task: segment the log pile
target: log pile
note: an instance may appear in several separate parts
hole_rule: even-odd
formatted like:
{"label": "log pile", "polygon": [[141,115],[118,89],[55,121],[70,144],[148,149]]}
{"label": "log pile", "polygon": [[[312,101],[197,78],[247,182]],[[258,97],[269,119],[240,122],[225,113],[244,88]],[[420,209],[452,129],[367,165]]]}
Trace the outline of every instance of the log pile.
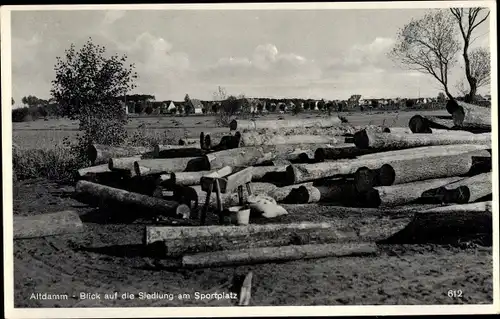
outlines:
{"label": "log pile", "polygon": [[[356,208],[403,209],[406,205],[433,204],[438,205],[475,204],[487,201],[492,192],[491,177],[491,124],[482,110],[461,103],[449,107],[451,119],[433,119],[421,116],[412,117],[407,127],[352,127],[335,117],[327,119],[275,121],[233,121],[226,135],[202,133],[199,138],[185,139],[178,145],[162,145],[149,149],[104,147],[97,145],[89,148],[89,158],[95,166],[80,169],[76,174],[78,180],[76,192],[81,201],[103,208],[133,207],[137,215],[169,218],[172,223],[167,226],[146,226],[144,245],[166,257],[182,258],[183,267],[204,267],[337,256],[374,254],[376,249],[371,242],[342,247],[342,240],[360,238],[359,234],[340,231],[332,224],[253,224],[253,220],[262,216],[251,216],[249,226],[231,226],[223,224],[221,219],[213,225],[200,224],[198,212],[206,202],[209,212],[221,205],[225,208],[240,205],[251,197],[237,185],[239,172],[245,169],[245,179],[252,196],[262,196],[279,204],[327,203],[331,205]],[[425,227],[423,220],[432,223],[432,216],[446,216],[452,226],[461,222],[474,223],[473,218],[451,213],[441,214],[429,211],[413,224]],[[232,179],[232,187],[225,192],[224,178]],[[491,212],[485,212],[477,222],[484,223]],[[482,224],[459,229],[485,229]],[[222,194],[215,194],[215,188],[222,185]],[[178,227],[187,220],[194,226]],[[439,217],[439,223],[445,227],[446,219]]]}

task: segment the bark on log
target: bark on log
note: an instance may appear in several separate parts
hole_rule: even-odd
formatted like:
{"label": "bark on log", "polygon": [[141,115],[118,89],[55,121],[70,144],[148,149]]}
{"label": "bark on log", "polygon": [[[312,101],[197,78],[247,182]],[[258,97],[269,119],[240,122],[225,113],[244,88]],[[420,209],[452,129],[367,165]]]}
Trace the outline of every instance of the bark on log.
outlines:
{"label": "bark on log", "polygon": [[487,129],[491,130],[491,108],[483,107],[471,104],[461,101],[456,101],[450,100],[447,104],[447,109],[452,115],[454,125],[458,127],[465,127],[474,128]]}
{"label": "bark on log", "polygon": [[468,153],[455,155],[437,156],[414,158],[399,161],[395,160],[383,165],[380,169],[378,180],[381,184],[373,186],[385,186],[408,183],[415,181],[420,181],[428,179],[433,179],[464,175],[468,173],[472,167],[472,158],[476,153]]}
{"label": "bark on log", "polygon": [[22,239],[42,237],[52,236],[70,233],[80,232],[84,230],[83,224],[78,214],[73,211],[62,211],[56,213],[42,214],[24,217],[25,216],[14,216],[13,221],[13,233],[14,239]]}
{"label": "bark on log", "polygon": [[[174,172],[193,171],[197,171],[210,170],[210,163],[208,162],[206,157],[190,157],[186,158],[155,159],[139,160],[134,163],[134,169],[137,175],[145,174],[149,174],[152,172],[163,172],[167,173]],[[140,169],[141,167],[148,168],[150,172],[145,172]]]}
{"label": "bark on log", "polygon": [[443,203],[447,204],[452,203],[463,204],[473,202],[492,194],[492,177],[491,172],[488,172],[448,183],[445,185],[437,186],[427,190],[423,195],[429,202],[436,203]]}
{"label": "bark on log", "polygon": [[362,256],[377,255],[378,252],[376,244],[371,243],[355,244],[350,242],[345,244],[295,245],[276,247],[248,248],[250,249],[222,251],[207,253],[201,253],[193,255],[187,255],[182,258],[182,266],[186,268],[199,268],[214,267],[264,263],[289,261],[330,257]]}
{"label": "bark on log", "polygon": [[109,170],[121,170],[134,171],[134,162],[141,160],[141,156],[133,156],[131,157],[111,158],[110,158],[108,162],[108,166]]}
{"label": "bark on log", "polygon": [[[185,186],[199,185],[202,177],[216,173],[221,170],[213,170],[209,171],[187,172],[173,172],[169,174],[163,174],[159,176],[159,185],[168,186],[176,185]],[[232,173],[232,167],[225,167],[223,172],[229,172],[228,174]]]}
{"label": "bark on log", "polygon": [[366,207],[364,202],[359,202],[360,197],[357,189],[352,179],[338,178],[337,179],[325,180],[308,185],[303,186],[297,189],[297,190],[293,197],[297,200],[296,204],[321,202],[338,203],[355,207]]}
{"label": "bark on log", "polygon": [[343,144],[334,145],[331,147],[325,147],[317,148],[314,154],[314,158],[316,162],[323,162],[326,160],[333,160],[344,159],[355,158],[362,155],[369,154],[379,151],[371,149],[361,149],[352,144],[342,143]]}
{"label": "bark on log", "polygon": [[208,154],[204,156],[206,164],[209,163],[208,170],[218,169],[227,166],[250,166],[265,162],[271,160],[275,157],[272,152],[268,152],[262,147],[255,146],[257,147],[247,147],[231,149],[216,152]]}
{"label": "bark on log", "polygon": [[404,205],[418,200],[426,196],[426,191],[442,186],[446,184],[455,182],[462,179],[461,177],[448,177],[450,178],[431,179],[423,181],[401,184],[390,186],[383,186],[375,187],[375,192],[371,193],[370,196],[366,196],[366,194],[362,194],[358,200],[366,203],[368,207],[390,207]]}
{"label": "bark on log", "polygon": [[83,202],[103,208],[120,209],[126,208],[126,211],[139,214],[150,214],[177,215],[177,210],[179,206],[179,203],[139,194],[115,188],[89,182],[85,181],[79,181],[76,186],[75,191],[78,198]]}
{"label": "bark on log", "polygon": [[301,119],[279,120],[260,120],[256,121],[252,120],[235,120],[231,121],[230,126],[230,130],[234,131],[235,130],[249,130],[268,129],[272,129],[277,130],[283,128],[292,128],[327,127],[331,127],[338,126],[342,124],[341,118],[335,116],[334,117],[317,119]]}
{"label": "bark on log", "polygon": [[492,233],[492,223],[491,202],[482,202],[470,204],[446,206],[427,210],[417,213],[409,224],[402,230],[386,240],[385,242],[410,243],[445,243],[456,242],[457,239],[464,240],[480,237],[487,238],[488,244],[491,245]]}
{"label": "bark on log", "polygon": [[92,144],[87,149],[87,155],[90,161],[94,164],[107,164],[110,158],[127,157],[145,154],[153,153],[153,148],[147,147],[134,147],[130,146],[124,147],[118,147],[99,144]]}
{"label": "bark on log", "polygon": [[[379,179],[381,183],[377,185],[367,185],[368,188],[374,186],[384,186],[420,180],[452,176],[465,174],[472,168],[472,156],[487,156],[488,151],[476,151],[469,153],[457,149],[447,152],[423,153],[422,150],[414,149],[413,153],[409,153],[397,155],[393,152],[388,156],[371,156],[377,154],[370,154],[368,158],[360,157],[356,159],[348,160],[342,160],[312,164],[295,164],[287,167],[287,182],[292,184],[338,176],[354,175],[359,169],[364,168],[372,170],[376,169],[380,169]],[[360,176],[354,176],[356,185],[362,185],[365,178],[362,174],[356,174]],[[358,188],[359,191],[367,188]]]}
{"label": "bark on log", "polygon": [[357,157],[361,160],[374,159],[386,158],[401,157],[403,156],[408,157],[421,157],[423,153],[427,156],[442,155],[448,155],[459,154],[477,151],[481,154],[490,149],[492,149],[490,145],[461,144],[456,144],[454,145],[447,145],[427,146],[414,148],[395,150],[391,151],[375,152]]}
{"label": "bark on log", "polygon": [[343,125],[339,126],[322,128],[311,127],[309,128],[280,128],[279,130],[271,129],[245,130],[241,130],[241,132],[252,132],[260,134],[272,134],[278,132],[281,134],[286,136],[291,135],[319,135],[338,136],[342,136],[348,134],[354,134],[358,129],[350,125]]}
{"label": "bark on log", "polygon": [[463,144],[474,144],[491,145],[491,133],[473,134],[468,135],[462,134],[416,134],[375,133],[364,130],[355,134],[354,141],[356,146],[363,149],[367,149],[369,148],[376,149],[381,151],[386,150],[393,150],[427,146]]}
{"label": "bark on log", "polygon": [[331,136],[325,135],[284,135],[276,133],[262,134],[255,132],[247,132],[241,134],[240,145],[244,147],[247,146],[273,145],[292,144],[327,144],[332,143],[334,144],[339,142],[339,138]]}
{"label": "bark on log", "polygon": [[249,248],[253,247],[278,246],[284,245],[339,242],[352,240],[356,234],[352,234],[338,230],[332,224],[326,223],[305,223],[271,224],[252,224],[244,226],[218,226],[178,227],[169,227],[147,226],[145,230],[144,243],[147,247],[154,247],[159,255],[166,257],[176,257],[191,253]]}
{"label": "bark on log", "polygon": [[252,182],[267,182],[275,184],[281,184],[286,183],[286,170],[287,166],[254,166],[252,169]]}
{"label": "bark on log", "polygon": [[207,152],[199,148],[193,147],[187,147],[185,148],[167,149],[159,150],[158,154],[157,154],[156,158],[166,159],[167,158],[173,158],[194,157],[204,156]]}
{"label": "bark on log", "polygon": [[101,164],[101,165],[86,167],[87,168],[78,169],[77,173],[77,177],[80,178],[84,178],[87,176],[94,174],[102,173],[111,172],[107,164]]}

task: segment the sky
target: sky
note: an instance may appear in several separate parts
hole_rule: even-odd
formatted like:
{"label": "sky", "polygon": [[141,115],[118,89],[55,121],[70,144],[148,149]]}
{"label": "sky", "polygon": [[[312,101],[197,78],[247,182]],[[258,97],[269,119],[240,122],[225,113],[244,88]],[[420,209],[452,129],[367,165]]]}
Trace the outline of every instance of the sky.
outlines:
{"label": "sky", "polygon": [[[354,94],[360,94],[363,98],[436,97],[441,88],[431,76],[408,70],[388,58],[387,53],[394,45],[398,30],[414,18],[422,17],[426,11],[421,9],[323,10],[160,10],[20,11],[12,12],[12,71],[13,97],[18,105],[23,96],[32,95],[46,99],[50,97],[51,81],[55,78],[54,65],[58,56],[62,56],[73,42],[78,50],[91,37],[95,43],[105,46],[109,54],[127,54],[129,62],[135,63],[138,76],[136,89],[131,93],[152,94],[159,100],[182,100],[187,92],[191,98],[212,99],[219,85],[230,94],[254,97],[347,99]],[[489,22],[474,31],[478,38],[473,45],[489,48]],[[464,78],[463,70],[457,65],[450,77],[451,82]]]}

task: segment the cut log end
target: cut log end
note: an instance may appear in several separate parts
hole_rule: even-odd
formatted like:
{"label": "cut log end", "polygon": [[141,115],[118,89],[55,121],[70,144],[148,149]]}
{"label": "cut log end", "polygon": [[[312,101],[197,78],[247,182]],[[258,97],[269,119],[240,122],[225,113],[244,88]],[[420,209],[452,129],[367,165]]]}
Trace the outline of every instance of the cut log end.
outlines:
{"label": "cut log end", "polygon": [[180,218],[185,219],[189,219],[191,215],[191,210],[189,206],[185,204],[180,204],[176,209],[176,215]]}
{"label": "cut log end", "polygon": [[293,165],[288,165],[286,169],[286,182],[289,184],[296,184],[300,177],[300,171]]}
{"label": "cut log end", "polygon": [[395,180],[396,176],[396,172],[392,166],[388,164],[384,164],[380,169],[378,173],[378,184],[380,184],[380,186],[389,186],[393,184]]}
{"label": "cut log end", "polygon": [[94,145],[89,145],[87,148],[87,154],[88,158],[93,165],[97,159],[97,150]]}
{"label": "cut log end", "polygon": [[355,187],[358,192],[365,192],[372,188],[372,187],[377,186],[377,172],[366,167],[361,167],[356,171],[354,175],[354,179]]}
{"label": "cut log end", "polygon": [[419,115],[416,115],[411,118],[409,122],[409,126],[410,130],[414,133],[432,133],[432,131],[427,122],[426,119]]}
{"label": "cut log end", "polygon": [[186,145],[186,142],[182,139],[180,139],[178,144],[181,146]]}
{"label": "cut log end", "polygon": [[354,143],[358,148],[365,149],[369,148],[369,138],[368,133],[366,130],[362,130],[355,133],[353,138],[354,142]]}
{"label": "cut log end", "polygon": [[324,148],[317,148],[314,154],[314,160],[317,162],[324,162],[326,157],[326,156]]}
{"label": "cut log end", "polygon": [[206,149],[210,149],[212,148],[212,144],[211,137],[209,134],[207,134],[204,139],[203,146]]}

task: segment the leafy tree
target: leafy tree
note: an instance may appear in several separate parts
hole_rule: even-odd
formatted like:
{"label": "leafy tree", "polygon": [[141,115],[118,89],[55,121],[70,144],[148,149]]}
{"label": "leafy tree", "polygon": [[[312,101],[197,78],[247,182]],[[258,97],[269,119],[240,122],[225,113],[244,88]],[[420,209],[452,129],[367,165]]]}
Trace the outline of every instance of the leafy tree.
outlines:
{"label": "leafy tree", "polygon": [[324,109],[325,105],[325,104],[324,100],[320,100],[319,102],[318,100],[317,106],[318,110],[322,111]]}
{"label": "leafy tree", "polygon": [[219,109],[220,104],[216,102],[217,103],[213,103],[211,106],[211,109],[213,113],[217,113]]}
{"label": "leafy tree", "polygon": [[280,111],[284,111],[282,112],[286,111],[286,104],[284,103],[280,103],[279,106]]}
{"label": "leafy tree", "polygon": [[440,102],[444,102],[446,101],[446,97],[444,93],[443,92],[439,92],[438,96],[437,97],[437,101]]}
{"label": "leafy tree", "polygon": [[262,103],[259,103],[257,106],[257,111],[260,113],[262,113],[264,109],[264,107]]}
{"label": "leafy tree", "polygon": [[55,68],[56,77],[52,82],[51,94],[60,106],[61,114],[70,118],[79,120],[81,130],[85,132],[82,142],[87,143],[98,143],[114,145],[122,143],[126,137],[125,125],[127,118],[118,97],[122,96],[135,87],[133,82],[138,76],[133,70],[135,65],[125,65],[127,57],[114,55],[107,57],[105,47],[94,44],[90,38],[78,52],[72,43],[70,48],[65,51],[65,58],[57,57]]}
{"label": "leafy tree", "polygon": [[469,52],[470,44],[476,39],[472,39],[473,31],[480,25],[486,21],[490,13],[486,8],[450,8],[451,13],[458,24],[463,41],[463,49],[462,54],[465,66],[465,73],[469,86],[469,92],[465,96],[465,102],[472,102],[479,87],[488,83],[490,78],[489,53],[487,50],[482,50]]}
{"label": "leafy tree", "polygon": [[296,115],[302,112],[303,109],[301,105],[299,104],[295,104],[292,109],[293,116],[294,115]]}
{"label": "leafy tree", "polygon": [[153,112],[153,107],[150,105],[148,105],[145,109],[145,113],[148,115],[152,114]]}
{"label": "leafy tree", "polygon": [[432,75],[443,87],[445,92],[449,99],[455,99],[449,90],[449,82],[448,80],[449,72],[456,62],[456,55],[460,48],[459,44],[455,37],[456,31],[455,24],[452,16],[446,10],[434,10],[429,12],[422,18],[417,20],[413,20],[402,28],[398,34],[396,43],[393,49],[390,53],[390,57],[410,69]]}

